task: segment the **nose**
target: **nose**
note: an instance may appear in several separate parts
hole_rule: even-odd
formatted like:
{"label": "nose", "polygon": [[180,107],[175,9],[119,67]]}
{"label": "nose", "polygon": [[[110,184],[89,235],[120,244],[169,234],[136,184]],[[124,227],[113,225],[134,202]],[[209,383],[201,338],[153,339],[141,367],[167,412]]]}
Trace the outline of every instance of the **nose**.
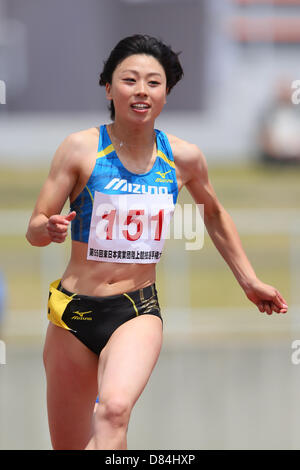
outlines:
{"label": "nose", "polygon": [[144,81],[140,80],[137,84],[136,94],[139,96],[146,96],[147,94],[147,89],[145,85]]}

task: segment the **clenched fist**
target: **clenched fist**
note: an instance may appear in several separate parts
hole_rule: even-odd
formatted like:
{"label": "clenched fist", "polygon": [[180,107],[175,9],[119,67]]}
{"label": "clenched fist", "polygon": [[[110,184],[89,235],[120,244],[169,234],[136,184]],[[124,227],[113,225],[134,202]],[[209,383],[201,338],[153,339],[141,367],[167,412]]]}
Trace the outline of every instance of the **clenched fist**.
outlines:
{"label": "clenched fist", "polygon": [[68,227],[70,223],[76,216],[76,212],[72,210],[67,216],[59,215],[54,215],[49,218],[46,226],[47,230],[52,242],[61,243],[65,241],[68,231]]}

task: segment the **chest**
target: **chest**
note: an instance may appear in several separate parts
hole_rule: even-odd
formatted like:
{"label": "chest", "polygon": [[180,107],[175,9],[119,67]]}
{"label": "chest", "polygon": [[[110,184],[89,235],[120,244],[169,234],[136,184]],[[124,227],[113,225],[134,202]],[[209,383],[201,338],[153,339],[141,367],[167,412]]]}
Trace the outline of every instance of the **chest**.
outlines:
{"label": "chest", "polygon": [[129,171],[115,154],[110,154],[109,156],[103,157],[97,160],[87,184],[91,192],[97,191],[108,194],[147,194],[152,195],[173,194],[175,204],[177,195],[177,182],[175,168],[168,165],[161,157],[157,156],[152,168],[146,173],[139,174]]}

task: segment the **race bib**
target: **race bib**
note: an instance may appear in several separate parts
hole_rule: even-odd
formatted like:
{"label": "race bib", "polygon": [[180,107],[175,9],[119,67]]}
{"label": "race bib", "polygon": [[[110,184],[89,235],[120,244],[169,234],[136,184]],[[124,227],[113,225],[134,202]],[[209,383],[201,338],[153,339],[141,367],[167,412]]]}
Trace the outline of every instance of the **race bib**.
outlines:
{"label": "race bib", "polygon": [[171,194],[107,194],[95,192],[89,236],[87,259],[107,262],[130,263],[157,263],[161,256],[167,230],[174,211],[173,198]]}

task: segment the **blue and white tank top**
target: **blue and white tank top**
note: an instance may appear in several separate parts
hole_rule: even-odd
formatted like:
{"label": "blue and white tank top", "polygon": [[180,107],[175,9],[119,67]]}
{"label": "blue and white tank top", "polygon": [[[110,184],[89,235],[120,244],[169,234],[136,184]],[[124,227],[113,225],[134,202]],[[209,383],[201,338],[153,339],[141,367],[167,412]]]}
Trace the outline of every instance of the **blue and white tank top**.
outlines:
{"label": "blue and white tank top", "polygon": [[126,169],[119,159],[108,134],[106,125],[101,125],[100,129],[97,159],[91,175],[86,185],[82,191],[72,203],[70,209],[76,211],[76,216],[71,225],[71,232],[72,240],[88,243],[87,259],[110,262],[143,263],[154,263],[159,261],[161,254],[166,232],[177,201],[178,190],[173,153],[166,134],[159,130],[155,129],[157,149],[157,154],[155,162],[151,170],[143,174],[133,173]]}

